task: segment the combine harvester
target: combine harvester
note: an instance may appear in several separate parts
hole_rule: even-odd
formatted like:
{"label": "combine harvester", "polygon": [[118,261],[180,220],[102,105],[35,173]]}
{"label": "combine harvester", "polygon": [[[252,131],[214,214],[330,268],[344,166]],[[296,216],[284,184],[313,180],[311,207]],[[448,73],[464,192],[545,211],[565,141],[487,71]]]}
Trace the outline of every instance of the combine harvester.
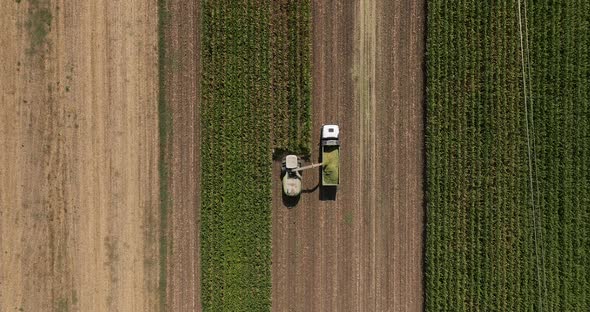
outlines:
{"label": "combine harvester", "polygon": [[295,155],[288,155],[283,159],[282,164],[283,177],[282,181],[284,194],[291,197],[296,197],[301,194],[302,186],[302,171],[313,168],[322,167],[321,183],[323,187],[337,187],[339,184],[339,154],[340,150],[339,137],[339,127],[336,125],[324,125],[322,128],[321,143],[321,163],[308,165],[302,167],[303,162],[301,158]]}

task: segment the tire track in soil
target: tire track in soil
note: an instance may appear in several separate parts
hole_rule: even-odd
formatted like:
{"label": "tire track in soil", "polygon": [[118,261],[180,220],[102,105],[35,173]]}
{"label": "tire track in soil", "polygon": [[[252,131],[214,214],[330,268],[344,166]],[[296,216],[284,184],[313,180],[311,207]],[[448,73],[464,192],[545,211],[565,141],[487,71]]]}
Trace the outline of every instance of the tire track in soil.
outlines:
{"label": "tire track in soil", "polygon": [[[275,164],[273,184],[273,311],[373,311],[377,310],[418,311],[422,310],[422,191],[423,105],[424,3],[403,1],[358,1],[353,2],[335,1],[313,1],[313,125],[314,145],[312,160],[317,161],[319,153],[319,134],[322,123],[338,123],[341,127],[341,184],[335,201],[320,201],[318,191],[303,194],[296,207],[286,208],[281,199],[280,164]],[[318,171],[306,171],[304,177],[304,188],[313,189],[319,181]]]}

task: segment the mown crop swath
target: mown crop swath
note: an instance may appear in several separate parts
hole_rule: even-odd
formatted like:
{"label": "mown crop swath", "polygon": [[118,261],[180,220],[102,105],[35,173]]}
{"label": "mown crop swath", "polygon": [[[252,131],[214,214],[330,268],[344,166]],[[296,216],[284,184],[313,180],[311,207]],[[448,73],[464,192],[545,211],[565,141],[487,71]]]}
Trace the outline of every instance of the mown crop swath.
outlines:
{"label": "mown crop swath", "polygon": [[[271,174],[273,137],[280,142],[280,148],[308,148],[309,142],[310,55],[309,44],[309,1],[289,1],[292,11],[274,7],[275,2],[267,0],[235,1],[206,1],[202,2],[202,50],[201,169],[201,233],[202,295],[203,309],[207,311],[270,311],[271,262]],[[271,12],[287,12],[289,23],[285,32],[271,31]],[[272,60],[283,56],[288,62]],[[273,129],[273,124],[290,126]],[[275,106],[272,102],[275,97],[280,98]]]}
{"label": "mown crop swath", "polygon": [[[590,311],[590,157],[589,44],[590,2],[581,0],[556,2],[544,1],[527,2],[523,31],[531,52],[523,55],[531,70],[525,78],[530,87],[527,111],[524,104],[517,1],[502,1],[484,5],[474,1],[460,0],[448,1],[430,0],[428,6],[427,174],[426,309],[430,311],[519,311],[523,310],[572,311]],[[531,150],[531,172],[529,168],[527,135],[527,116]]]}

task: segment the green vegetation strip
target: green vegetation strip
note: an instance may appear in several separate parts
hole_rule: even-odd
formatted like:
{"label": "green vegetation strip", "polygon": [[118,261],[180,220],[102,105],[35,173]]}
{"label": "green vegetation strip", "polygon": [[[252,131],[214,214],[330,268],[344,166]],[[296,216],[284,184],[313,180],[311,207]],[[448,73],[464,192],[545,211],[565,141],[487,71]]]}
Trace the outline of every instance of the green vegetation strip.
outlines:
{"label": "green vegetation strip", "polygon": [[228,1],[202,1],[202,68],[201,165],[202,169],[201,218],[202,301],[204,310],[245,311],[269,311],[271,303],[271,185],[272,151],[274,147],[296,153],[310,153],[310,31],[311,1],[283,1],[255,0],[243,2]]}
{"label": "green vegetation strip", "polygon": [[[527,1],[527,25],[522,7],[523,31],[528,31],[530,54],[529,107],[525,111],[517,2],[504,0],[484,5],[474,1],[460,0],[428,0],[427,67],[427,227],[425,269],[426,311],[539,311],[590,311],[590,102],[589,39],[590,2],[582,0],[562,1]],[[527,134],[527,117],[533,173],[529,173]]]}
{"label": "green vegetation strip", "polygon": [[269,54],[269,16],[270,4],[268,0],[237,2],[229,1],[203,1],[202,65],[203,64],[201,125],[202,129],[201,158],[202,163],[201,234],[202,294],[203,310],[208,311],[269,311],[271,291],[271,153],[270,122],[271,118]]}
{"label": "green vegetation strip", "polygon": [[279,156],[286,153],[293,153],[309,157],[311,150],[311,14],[311,0],[277,0],[272,2],[270,19],[271,43],[271,68],[271,96],[273,128],[272,133],[272,142],[275,154]]}

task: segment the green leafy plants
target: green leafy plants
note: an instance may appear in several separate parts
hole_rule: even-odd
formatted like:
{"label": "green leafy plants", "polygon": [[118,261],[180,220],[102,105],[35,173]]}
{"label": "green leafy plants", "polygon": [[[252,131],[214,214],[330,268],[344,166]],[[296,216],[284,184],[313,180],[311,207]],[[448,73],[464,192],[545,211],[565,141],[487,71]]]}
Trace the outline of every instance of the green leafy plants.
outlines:
{"label": "green leafy plants", "polygon": [[[308,153],[310,149],[309,129],[310,125],[310,1],[282,1],[255,0],[246,2],[224,1],[202,1],[202,48],[201,169],[201,230],[202,300],[204,310],[247,311],[269,311],[271,303],[271,183],[272,149],[276,147],[295,152]],[[284,14],[289,17],[283,25],[287,31],[279,31],[276,14]]]}
{"label": "green leafy plants", "polygon": [[225,1],[217,2],[203,1],[203,36],[202,49],[203,65],[201,126],[202,130],[201,155],[202,166],[201,223],[202,300],[204,310],[249,311],[261,311],[270,310],[270,286],[271,236],[270,232],[271,182],[271,120],[269,50],[269,13],[270,5],[268,1],[241,2]]}
{"label": "green leafy plants", "polygon": [[272,133],[273,147],[280,155],[282,151],[307,156],[311,154],[311,0],[280,0],[272,2],[270,20],[271,60],[270,64],[271,76]]}
{"label": "green leafy plants", "polygon": [[590,310],[590,285],[587,281],[590,268],[589,232],[590,228],[590,182],[589,131],[590,125],[588,29],[590,6],[587,1],[522,1],[520,24],[517,1],[502,1],[486,5],[464,0],[448,1],[430,0],[428,4],[427,65],[427,232],[425,256],[426,309],[430,311],[517,311],[526,310],[585,311]]}

